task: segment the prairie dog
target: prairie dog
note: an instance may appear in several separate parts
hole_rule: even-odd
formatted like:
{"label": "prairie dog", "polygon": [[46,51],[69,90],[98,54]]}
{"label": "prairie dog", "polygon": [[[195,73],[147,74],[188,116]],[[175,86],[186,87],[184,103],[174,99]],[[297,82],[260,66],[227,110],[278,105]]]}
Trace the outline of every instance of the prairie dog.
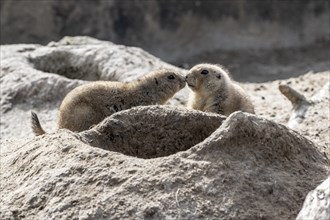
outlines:
{"label": "prairie dog", "polygon": [[190,69],[186,77],[187,84],[192,91],[190,95],[188,103],[188,107],[199,110],[209,112],[213,112],[221,114],[228,116],[235,111],[242,111],[251,113],[255,113],[253,104],[252,103],[244,90],[230,78],[227,72],[224,68],[219,65],[207,64],[198,64]]}
{"label": "prairie dog", "polygon": [[[93,82],[77,87],[67,94],[62,103],[59,110],[59,115],[57,124],[58,129],[65,128],[77,132],[89,129],[92,126],[97,124],[107,117],[119,111],[131,108],[135,106],[159,104],[163,104],[186,85],[184,76],[172,70],[162,69],[150,73],[143,77],[135,81],[128,83],[105,81],[101,81]],[[42,127],[36,114],[32,112],[32,127],[33,131],[36,135],[40,135],[46,133]]]}

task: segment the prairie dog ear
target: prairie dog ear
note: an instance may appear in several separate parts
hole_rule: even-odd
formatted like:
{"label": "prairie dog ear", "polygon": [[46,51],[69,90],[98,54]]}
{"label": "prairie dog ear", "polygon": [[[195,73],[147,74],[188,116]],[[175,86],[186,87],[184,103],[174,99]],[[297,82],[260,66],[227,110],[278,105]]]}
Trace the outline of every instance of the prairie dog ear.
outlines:
{"label": "prairie dog ear", "polygon": [[215,66],[220,67],[223,71],[224,72],[227,74],[230,79],[232,79],[231,73],[230,73],[228,69],[227,69],[223,66],[219,64],[215,64]]}

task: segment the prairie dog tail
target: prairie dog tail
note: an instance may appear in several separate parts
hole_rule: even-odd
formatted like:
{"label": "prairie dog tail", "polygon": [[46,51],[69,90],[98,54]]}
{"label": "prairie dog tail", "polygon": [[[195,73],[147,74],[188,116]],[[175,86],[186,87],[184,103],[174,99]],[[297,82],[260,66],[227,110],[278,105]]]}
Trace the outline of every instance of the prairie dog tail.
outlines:
{"label": "prairie dog tail", "polygon": [[35,135],[38,136],[46,133],[42,127],[38,118],[37,114],[33,112],[31,112],[31,121],[32,129]]}

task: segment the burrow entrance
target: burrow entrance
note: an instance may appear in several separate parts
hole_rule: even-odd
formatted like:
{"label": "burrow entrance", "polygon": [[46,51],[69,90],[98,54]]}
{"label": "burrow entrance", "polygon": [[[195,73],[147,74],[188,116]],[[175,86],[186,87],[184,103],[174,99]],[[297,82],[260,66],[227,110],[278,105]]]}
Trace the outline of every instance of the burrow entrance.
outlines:
{"label": "burrow entrance", "polygon": [[[34,67],[36,69],[44,72],[53,73],[63,76],[70,79],[76,79],[88,81],[107,80],[114,81],[118,81],[116,76],[109,77],[104,73],[102,71],[102,64],[96,60],[94,54],[90,55],[82,56],[70,51],[62,50],[55,50],[41,56],[29,57],[28,60]],[[105,75],[108,79],[103,79]]]}
{"label": "burrow entrance", "polygon": [[82,132],[79,134],[85,142],[92,146],[111,151],[119,152],[127,155],[146,159],[169,156],[178,152],[187,150],[197,144],[201,142],[211,135],[222,123],[226,117],[215,114],[208,114],[193,110],[189,110],[172,106],[145,106],[143,107],[137,107],[127,110],[119,112],[107,118],[102,122],[94,127],[93,129]]}

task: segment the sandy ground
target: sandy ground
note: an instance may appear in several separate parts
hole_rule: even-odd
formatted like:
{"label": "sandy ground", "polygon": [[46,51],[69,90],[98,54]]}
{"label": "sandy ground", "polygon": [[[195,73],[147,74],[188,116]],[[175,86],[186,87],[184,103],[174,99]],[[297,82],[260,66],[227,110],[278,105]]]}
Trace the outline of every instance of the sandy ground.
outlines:
{"label": "sandy ground", "polygon": [[[306,98],[310,98],[322,88],[330,79],[330,71],[318,73],[309,73],[305,75],[285,80],[276,80],[276,81],[258,84],[244,84],[243,87],[247,89],[251,95],[256,108],[256,114],[279,123],[286,125],[292,112],[292,104],[282,95],[278,89],[278,85],[282,83],[284,84],[288,84],[293,88],[302,93]],[[330,159],[330,143],[329,139],[330,135],[330,111],[329,92],[328,97],[314,106],[310,107],[306,115],[306,118],[301,125],[294,129],[317,144],[320,150],[325,153]]]}
{"label": "sandy ground", "polygon": [[[212,124],[202,118],[184,117],[180,109],[174,118],[164,111],[157,120],[144,113],[135,117],[131,110],[122,118],[128,120],[127,127],[119,125],[119,130],[111,122],[102,129],[86,131],[78,134],[62,130],[54,133],[56,124],[57,106],[62,99],[58,94],[65,87],[67,91],[72,80],[61,76],[38,71],[26,65],[20,53],[17,58],[9,58],[8,68],[1,66],[1,83],[6,89],[1,101],[8,106],[2,106],[1,125],[1,150],[2,182],[0,189],[3,193],[0,202],[0,219],[43,218],[51,216],[57,219],[65,219],[80,216],[86,219],[107,218],[127,219],[133,216],[143,219],[160,219],[164,218],[203,219],[215,218],[220,219],[294,219],[300,210],[306,194],[324,180],[329,173],[329,161],[322,156],[330,158],[329,93],[321,102],[310,107],[303,122],[292,130],[280,125],[286,125],[292,111],[292,105],[280,92],[278,88],[279,84],[288,84],[308,98],[312,97],[330,80],[329,63],[323,56],[314,58],[308,71],[298,68],[296,60],[279,65],[255,62],[250,64],[249,69],[255,67],[257,71],[249,76],[260,80],[241,84],[251,98],[255,106],[257,116],[235,113],[228,117],[219,128],[205,139],[190,143],[201,131]],[[89,143],[101,143],[101,148],[108,143],[110,147],[114,147],[117,139],[120,150],[123,145],[123,140],[127,141],[127,149],[132,151],[131,146],[139,146],[135,151],[145,153],[144,147],[149,146],[153,151],[157,146],[162,147],[159,142],[168,146],[177,148],[174,143],[183,143],[184,151],[167,156],[163,156],[152,159],[143,159],[126,155],[119,150],[104,150]],[[44,126],[50,134],[34,137],[30,127],[30,110],[37,111]],[[186,102],[189,89],[185,88],[168,104],[182,105]],[[108,53],[94,48],[96,55],[91,57],[109,61],[103,55]],[[145,67],[151,60],[160,65],[165,64],[150,56],[140,66]],[[126,61],[112,60],[118,65],[127,68]],[[183,141],[182,135],[192,135],[192,139]],[[303,61],[309,59],[302,53],[297,57]],[[197,125],[193,134],[190,122]],[[186,129],[187,134],[178,129],[180,125]],[[71,70],[72,62],[63,69]],[[233,72],[234,79],[239,79],[238,74]],[[138,121],[143,122],[134,131]],[[51,59],[44,61],[48,67]],[[312,58],[315,51],[307,54]],[[260,72],[262,68],[272,71]],[[117,51],[125,51],[124,46]],[[80,69],[85,69],[85,62]],[[129,69],[120,76],[125,76]],[[116,46],[109,46],[109,50]],[[121,58],[131,55],[125,54]]]}

